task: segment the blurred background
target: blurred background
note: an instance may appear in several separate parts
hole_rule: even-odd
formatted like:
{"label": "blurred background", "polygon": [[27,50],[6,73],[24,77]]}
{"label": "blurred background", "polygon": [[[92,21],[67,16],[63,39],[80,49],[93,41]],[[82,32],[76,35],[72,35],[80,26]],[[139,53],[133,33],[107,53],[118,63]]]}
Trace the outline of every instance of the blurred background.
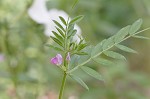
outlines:
{"label": "blurred background", "polygon": [[[94,45],[96,44],[105,38],[107,38],[115,34],[118,30],[127,25],[132,23],[138,19],[142,17],[144,23],[141,29],[145,28],[150,27],[150,0],[80,0],[74,9],[70,13],[74,0],[0,0],[0,99],[57,99],[62,78],[62,74],[60,70],[55,66],[50,64],[50,58],[54,56],[57,52],[45,46],[46,42],[52,43],[46,33],[46,29],[51,27],[51,23],[47,22],[53,17],[57,17],[57,12],[59,16],[59,12],[70,14],[71,18],[72,17],[83,14],[85,17],[78,25],[82,31],[82,35],[86,40],[89,44]],[[126,64],[120,61],[120,64],[113,66],[106,66],[100,65],[94,62],[91,62],[86,65],[98,71],[102,75],[105,80],[105,83],[92,78],[81,71],[76,72],[87,84],[91,90],[87,91],[71,79],[69,77],[66,85],[67,85],[65,90],[64,99],[150,99],[150,78],[149,80],[150,72],[150,41],[132,38],[127,40],[122,43],[140,52],[137,54],[131,54],[120,52],[127,57],[128,63]],[[150,30],[141,33],[146,37],[150,37]],[[51,9],[55,9],[55,14],[50,14]]]}

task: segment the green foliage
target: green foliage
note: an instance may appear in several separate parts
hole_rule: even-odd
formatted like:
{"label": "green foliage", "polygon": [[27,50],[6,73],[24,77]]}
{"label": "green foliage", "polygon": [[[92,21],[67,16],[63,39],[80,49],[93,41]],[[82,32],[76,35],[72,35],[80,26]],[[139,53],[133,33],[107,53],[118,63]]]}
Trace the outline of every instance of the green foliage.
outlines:
{"label": "green foliage", "polygon": [[86,89],[89,90],[88,86],[77,76],[73,75],[70,75],[72,79],[74,79],[76,81]]}
{"label": "green foliage", "polygon": [[[149,72],[149,42],[138,40],[139,39],[144,39],[149,40],[147,32],[144,32],[143,36],[137,34],[149,29],[142,30],[138,32],[142,23],[141,19],[126,27],[121,29],[118,33],[114,34],[118,29],[138,18],[142,16],[144,23],[141,28],[144,28],[150,25],[149,14],[149,8],[150,4],[149,0],[137,1],[130,2],[130,0],[117,1],[115,0],[82,0],[76,8],[75,6],[79,0],[48,0],[46,3],[48,9],[55,8],[63,9],[67,14],[70,10],[70,4],[75,4],[71,7],[76,9],[69,15],[77,15],[80,13],[86,15],[85,19],[79,25],[86,40],[81,37],[79,42],[73,41],[72,39],[74,35],[76,35],[77,30],[73,26],[82,19],[82,15],[71,19],[64,19],[63,17],[59,16],[61,23],[55,22],[57,31],[53,31],[54,35],[48,42],[44,48],[43,43],[47,39],[43,33],[45,27],[30,19],[27,11],[34,0],[27,0],[23,1],[19,0],[11,1],[13,0],[0,0],[0,53],[4,54],[6,60],[0,63],[0,98],[4,99],[17,98],[10,96],[9,92],[17,92],[20,97],[19,99],[34,99],[46,97],[48,93],[52,96],[59,92],[55,93],[60,85],[60,80],[62,75],[57,67],[50,65],[49,60],[56,52],[63,53],[65,52],[65,47],[71,54],[71,60],[69,63],[69,68],[67,71],[67,75],[75,71],[79,76],[75,75],[79,83],[88,89],[83,80],[87,83],[90,88],[90,91],[81,91],[79,87],[73,86],[72,80],[68,79],[65,99],[68,99],[69,95],[73,95],[80,99],[104,99],[102,98],[111,99],[123,98],[128,99],[149,99],[149,95],[147,95],[150,82],[148,74]],[[123,61],[118,58],[120,57],[112,52],[116,52],[116,47],[122,51],[132,53],[137,53],[134,49],[136,48],[141,53],[133,57],[133,54],[128,54],[124,53],[130,60],[131,67],[124,65]],[[105,77],[105,86],[102,82],[92,81],[90,76],[100,79],[101,75],[95,71],[99,71],[103,76],[101,79]],[[120,43],[131,37],[136,38],[127,40],[128,42]],[[61,70],[66,71],[66,67],[62,66]],[[80,68],[87,68],[83,71],[80,71]],[[94,46],[87,46],[90,44],[97,44]],[[53,38],[55,43],[52,45]],[[85,42],[89,39],[90,43]],[[18,7],[14,5],[18,3]],[[134,70],[127,68],[134,68]],[[65,44],[66,41],[69,44]],[[137,61],[132,61],[133,59]],[[68,22],[72,21],[72,23]],[[80,91],[73,91],[78,90]]]}
{"label": "green foliage", "polygon": [[116,59],[120,59],[125,60],[126,58],[122,55],[113,51],[105,51],[104,54],[109,57]]}
{"label": "green foliage", "polygon": [[130,48],[123,45],[118,44],[114,46],[116,46],[116,47],[126,52],[134,53],[138,53],[136,51]]}
{"label": "green foliage", "polygon": [[142,24],[142,19],[140,19],[138,20],[132,24],[130,30],[129,29],[129,34],[132,35],[138,30],[139,30]]}
{"label": "green foliage", "polygon": [[97,44],[93,49],[91,55],[93,57],[97,55],[98,53],[99,55],[99,52],[103,51],[102,47],[104,42],[107,40],[105,38],[104,40]]}
{"label": "green foliage", "polygon": [[60,39],[52,36],[50,36],[56,43],[63,47],[63,43],[59,40]]}
{"label": "green foliage", "polygon": [[62,49],[49,44],[47,44],[45,45],[53,49],[53,50],[60,51],[64,51]]}
{"label": "green foliage", "polygon": [[72,25],[70,24],[74,24],[82,20],[84,16],[83,15],[79,15],[81,16],[78,16],[72,19],[69,24]]}
{"label": "green foliage", "polygon": [[53,21],[59,28],[65,32],[65,30],[62,25],[58,22],[54,20]]}
{"label": "green foliage", "polygon": [[82,69],[82,70],[91,76],[99,80],[103,80],[102,76],[97,72],[94,70],[88,67],[84,66],[80,68]]}
{"label": "green foliage", "polygon": [[[91,59],[95,59],[96,58],[103,53],[108,56],[113,58],[120,59],[124,59],[126,58],[122,55],[118,53],[111,51],[107,51],[109,50],[116,45],[129,38],[142,32],[143,32],[143,30],[136,33],[132,33],[132,35],[130,35],[131,28],[132,29],[134,28],[138,30],[140,27],[138,26],[141,26],[142,22],[142,20],[140,19],[138,20],[131,25],[133,26],[130,26],[130,25],[123,28],[115,35],[107,39],[105,39],[94,47],[92,50],[91,54],[91,58],[90,58],[86,60],[80,64],[79,63],[76,67],[69,71],[69,73],[70,73],[78,69],[78,67],[82,66],[89,62]],[[105,62],[102,63],[106,63],[107,60],[103,59],[101,60]],[[127,48],[126,49],[127,51]],[[128,49],[129,51],[129,48]],[[131,49],[130,50],[131,52]]]}
{"label": "green foliage", "polygon": [[57,30],[64,39],[65,36],[63,31],[62,33],[62,30],[56,27]]}
{"label": "green foliage", "polygon": [[103,58],[95,58],[94,61],[102,65],[107,66],[114,66],[112,65],[116,64],[111,61]]}
{"label": "green foliage", "polygon": [[143,39],[150,40],[150,38],[142,36],[136,35],[132,37],[137,38]]}
{"label": "green foliage", "polygon": [[[87,58],[84,57],[83,59],[85,60],[80,59],[80,61],[83,61],[78,63],[81,63],[79,64],[68,72],[69,73],[71,73],[76,70],[80,67],[81,67],[87,63],[92,59],[98,63],[103,64],[101,65],[113,66],[114,64],[114,63],[108,60],[101,58],[96,58],[103,53],[107,56],[112,58],[122,60],[126,60],[126,58],[122,55],[116,52],[112,51],[107,51],[109,50],[113,47],[115,46],[124,51],[129,52],[136,53],[136,51],[132,50],[132,49],[122,45],[120,45],[118,44],[125,40],[133,36],[142,32],[144,31],[137,32],[137,33],[135,32],[139,29],[142,23],[142,20],[140,19],[138,20],[131,25],[131,26],[129,25],[123,28],[115,35],[107,39],[105,39],[94,47],[89,54],[91,56]],[[97,78],[97,73],[89,68],[87,68],[83,67],[83,70],[87,73],[95,77],[96,76]],[[132,31],[135,29],[136,31]]]}
{"label": "green foliage", "polygon": [[123,28],[115,35],[115,39],[114,42],[117,43],[121,42],[121,40],[122,40],[128,35],[129,31],[129,29],[131,29],[130,25],[128,26],[127,26]]}
{"label": "green foliage", "polygon": [[59,17],[60,19],[64,25],[68,25],[67,24],[64,18],[60,16]]}

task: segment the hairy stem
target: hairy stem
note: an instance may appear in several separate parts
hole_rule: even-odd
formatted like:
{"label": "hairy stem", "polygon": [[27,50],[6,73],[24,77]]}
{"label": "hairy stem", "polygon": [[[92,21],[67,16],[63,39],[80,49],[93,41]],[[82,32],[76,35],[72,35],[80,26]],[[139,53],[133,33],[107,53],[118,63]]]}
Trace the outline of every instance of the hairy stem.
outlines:
{"label": "hairy stem", "polygon": [[66,72],[64,72],[64,74],[62,82],[60,91],[59,95],[59,99],[62,99],[64,89],[67,76]]}
{"label": "hairy stem", "polygon": [[61,86],[59,95],[59,99],[62,99],[63,95],[63,93],[65,86],[67,75],[67,73],[66,73],[68,70],[68,62],[66,60],[67,55],[68,51],[67,53],[68,49],[68,47],[67,42],[68,44],[67,39],[68,28],[69,22],[69,18],[68,16],[67,23],[65,33],[65,38],[64,43],[65,41],[64,46],[64,51],[65,49],[64,56],[64,66],[66,67],[66,71],[64,71],[64,74]]}

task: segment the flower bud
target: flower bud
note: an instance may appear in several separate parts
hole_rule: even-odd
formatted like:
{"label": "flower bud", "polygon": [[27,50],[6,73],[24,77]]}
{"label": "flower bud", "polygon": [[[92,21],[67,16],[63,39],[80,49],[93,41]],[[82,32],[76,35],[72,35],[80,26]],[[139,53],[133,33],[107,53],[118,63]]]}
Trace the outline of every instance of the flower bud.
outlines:
{"label": "flower bud", "polygon": [[66,60],[69,61],[71,60],[70,56],[70,52],[68,52],[67,55]]}

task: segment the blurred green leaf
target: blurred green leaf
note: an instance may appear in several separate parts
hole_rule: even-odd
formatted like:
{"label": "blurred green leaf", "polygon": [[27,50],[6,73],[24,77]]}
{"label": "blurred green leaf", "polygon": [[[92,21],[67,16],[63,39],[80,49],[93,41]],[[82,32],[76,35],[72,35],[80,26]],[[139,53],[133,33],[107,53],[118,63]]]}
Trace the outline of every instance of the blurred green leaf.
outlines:
{"label": "blurred green leaf", "polygon": [[109,57],[117,59],[124,59],[122,60],[126,59],[124,56],[116,52],[112,51],[105,51],[104,54]]}
{"label": "blurred green leaf", "polygon": [[81,55],[88,55],[88,53],[84,52],[77,52],[74,54]]}
{"label": "blurred green leaf", "polygon": [[62,43],[64,39],[54,31],[51,32],[55,35],[55,36],[58,40],[59,39]]}
{"label": "blurred green leaf", "polygon": [[103,51],[102,47],[103,43],[107,40],[105,38],[104,40],[97,44],[92,50],[91,55],[92,57]]}
{"label": "blurred green leaf", "polygon": [[94,70],[88,67],[84,66],[82,66],[81,69],[88,74],[93,77],[99,80],[103,80],[102,76],[97,72]]}
{"label": "blurred green leaf", "polygon": [[64,51],[62,49],[49,44],[47,44],[45,45],[57,51]]}
{"label": "blurred green leaf", "polygon": [[79,0],[76,0],[73,5],[72,8],[73,9],[75,7]]}
{"label": "blurred green leaf", "polygon": [[70,77],[76,81],[86,89],[89,90],[88,86],[82,81],[83,80],[78,77],[72,74],[69,76],[72,76]]}
{"label": "blurred green leaf", "polygon": [[114,37],[114,42],[117,43],[118,43],[122,40],[123,40],[124,37],[127,36],[128,32],[129,34],[129,30],[131,26],[129,25],[125,27],[120,30],[119,29],[119,33],[118,31],[117,33]]}
{"label": "blurred green leaf", "polygon": [[85,16],[81,15],[79,16],[78,16],[72,19],[69,24],[74,24],[80,21],[81,20],[83,20],[81,19]]}
{"label": "blurred green leaf", "polygon": [[141,20],[143,19],[140,19],[136,21],[131,25],[130,31],[129,29],[129,34],[132,35],[137,31],[139,30],[141,26],[143,21]]}
{"label": "blurred green leaf", "polygon": [[79,57],[78,62],[79,65],[83,63],[89,59],[91,58],[91,52],[93,48],[93,46],[88,46],[84,49],[83,50],[86,54],[87,52],[87,55],[83,55]]}
{"label": "blurred green leaf", "polygon": [[62,36],[63,37],[65,37],[64,32],[63,34],[62,30],[57,27],[55,27],[57,30]]}
{"label": "blurred green leaf", "polygon": [[107,39],[106,40],[103,44],[103,48],[102,46],[103,50],[105,50],[113,45],[114,43],[113,39],[115,38],[111,37]]}
{"label": "blurred green leaf", "polygon": [[67,24],[64,18],[60,16],[59,17],[60,19],[65,26],[67,25]]}
{"label": "blurred green leaf", "polygon": [[116,47],[126,52],[134,53],[138,53],[136,51],[130,48],[123,45],[118,44],[114,46],[116,46]]}
{"label": "blurred green leaf", "polygon": [[109,60],[102,58],[96,58],[92,60],[94,60],[94,61],[102,65],[107,66],[114,66],[115,64]]}
{"label": "blurred green leaf", "polygon": [[62,25],[58,22],[54,20],[52,21],[61,29],[65,32],[65,30]]}
{"label": "blurred green leaf", "polygon": [[80,44],[77,49],[77,51],[79,51],[83,49],[87,46],[86,42],[85,44]]}
{"label": "blurred green leaf", "polygon": [[135,35],[131,37],[142,39],[150,40],[150,38],[148,37],[141,36],[137,35]]}
{"label": "blurred green leaf", "polygon": [[63,43],[62,45],[61,41],[54,37],[50,36],[56,43],[63,47]]}
{"label": "blurred green leaf", "polygon": [[76,34],[77,30],[73,30],[69,32],[68,37],[69,39],[72,35],[73,36]]}

